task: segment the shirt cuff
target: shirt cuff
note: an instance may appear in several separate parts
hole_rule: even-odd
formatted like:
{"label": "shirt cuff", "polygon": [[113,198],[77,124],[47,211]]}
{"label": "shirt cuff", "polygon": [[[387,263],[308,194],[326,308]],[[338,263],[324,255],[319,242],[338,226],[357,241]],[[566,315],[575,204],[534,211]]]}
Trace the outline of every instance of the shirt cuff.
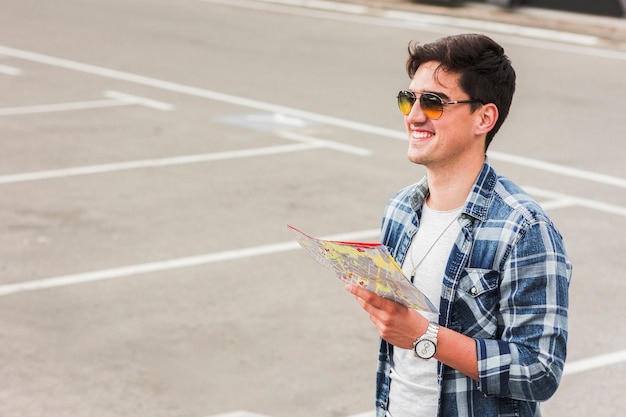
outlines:
{"label": "shirt cuff", "polygon": [[478,389],[484,394],[488,396],[505,396],[509,394],[509,381],[510,369],[512,361],[512,355],[509,344],[498,340],[481,339],[477,339],[476,342],[479,380],[478,385]]}

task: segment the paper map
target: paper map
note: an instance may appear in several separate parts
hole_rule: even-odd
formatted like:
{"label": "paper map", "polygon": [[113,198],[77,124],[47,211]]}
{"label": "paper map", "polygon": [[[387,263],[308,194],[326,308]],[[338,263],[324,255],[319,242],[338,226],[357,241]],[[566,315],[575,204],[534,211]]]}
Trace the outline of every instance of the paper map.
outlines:
{"label": "paper map", "polygon": [[413,309],[437,313],[437,309],[423,293],[408,280],[385,246],[379,243],[347,242],[324,240],[310,237],[291,225],[287,226],[295,233],[297,242],[321,264],[334,272],[338,278],[344,281],[364,288],[381,296]]}

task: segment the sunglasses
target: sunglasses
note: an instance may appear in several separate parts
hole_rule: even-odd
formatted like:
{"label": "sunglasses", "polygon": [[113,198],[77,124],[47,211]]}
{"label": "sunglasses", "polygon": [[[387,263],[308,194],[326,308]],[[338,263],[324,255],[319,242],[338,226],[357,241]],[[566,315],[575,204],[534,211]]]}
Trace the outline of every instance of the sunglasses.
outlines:
{"label": "sunglasses", "polygon": [[[442,116],[445,104],[446,105],[468,103],[473,103],[475,102],[482,103],[482,101],[473,99],[467,100],[459,100],[446,102],[436,94],[428,92],[420,93],[419,100],[419,104],[422,111],[426,116],[432,120],[438,119]],[[409,114],[414,104],[417,100],[415,93],[409,90],[403,90],[398,93],[397,99],[400,111],[405,115]]]}

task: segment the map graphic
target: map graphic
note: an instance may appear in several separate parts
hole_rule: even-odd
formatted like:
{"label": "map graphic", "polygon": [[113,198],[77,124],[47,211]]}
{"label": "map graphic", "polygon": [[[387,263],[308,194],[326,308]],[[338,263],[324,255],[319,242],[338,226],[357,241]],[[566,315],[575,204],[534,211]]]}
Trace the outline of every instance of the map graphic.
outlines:
{"label": "map graphic", "polygon": [[385,246],[379,243],[347,242],[317,239],[306,234],[291,225],[287,226],[295,233],[297,242],[315,259],[325,267],[333,271],[337,277],[343,281],[362,287],[383,297],[413,309],[430,312],[437,312],[437,309],[423,293],[408,280]]}

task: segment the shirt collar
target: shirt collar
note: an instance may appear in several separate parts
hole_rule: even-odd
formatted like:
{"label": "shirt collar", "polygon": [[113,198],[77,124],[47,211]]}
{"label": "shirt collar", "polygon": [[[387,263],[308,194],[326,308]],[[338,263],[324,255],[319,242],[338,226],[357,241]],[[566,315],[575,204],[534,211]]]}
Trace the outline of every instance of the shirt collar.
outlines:
{"label": "shirt collar", "polygon": [[498,180],[496,172],[492,167],[488,159],[486,158],[485,162],[466,201],[463,212],[483,222],[487,220],[487,214],[495,193],[494,190]]}

